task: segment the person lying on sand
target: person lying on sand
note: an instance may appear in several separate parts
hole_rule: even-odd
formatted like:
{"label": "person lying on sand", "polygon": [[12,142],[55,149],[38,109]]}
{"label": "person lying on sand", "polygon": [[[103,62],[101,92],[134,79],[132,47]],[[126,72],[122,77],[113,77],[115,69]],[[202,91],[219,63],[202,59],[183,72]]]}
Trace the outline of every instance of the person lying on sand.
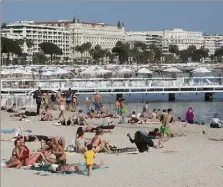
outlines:
{"label": "person lying on sand", "polygon": [[135,143],[139,151],[140,152],[144,152],[149,150],[149,146],[150,147],[156,148],[156,146],[155,146],[153,141],[152,141],[151,137],[147,136],[149,135],[149,131],[138,131],[135,133],[135,137],[133,140],[130,135],[131,134],[127,134],[127,136],[128,136],[131,143]]}
{"label": "person lying on sand", "polygon": [[[60,166],[56,164],[52,164],[50,168],[51,171],[52,169],[52,171],[60,173],[60,172],[64,173],[63,172],[73,173],[71,172],[82,172],[86,171],[86,166],[84,165],[82,165],[79,163],[75,164],[70,164],[60,165]],[[104,165],[103,161],[99,161],[101,162],[98,164],[94,163],[92,166],[92,169],[97,169],[103,166]]]}
{"label": "person lying on sand", "polygon": [[24,137],[23,129],[20,127],[19,127],[21,132],[22,133],[17,135],[19,136],[11,138],[7,140],[0,140],[3,141],[14,141],[18,138],[23,138],[24,142],[31,142],[40,141],[41,143],[41,148],[43,148],[47,141],[52,140],[54,138],[56,138],[58,142],[58,144],[62,146],[64,149],[65,147],[65,141],[64,137],[55,137],[51,136],[39,135],[25,135]]}

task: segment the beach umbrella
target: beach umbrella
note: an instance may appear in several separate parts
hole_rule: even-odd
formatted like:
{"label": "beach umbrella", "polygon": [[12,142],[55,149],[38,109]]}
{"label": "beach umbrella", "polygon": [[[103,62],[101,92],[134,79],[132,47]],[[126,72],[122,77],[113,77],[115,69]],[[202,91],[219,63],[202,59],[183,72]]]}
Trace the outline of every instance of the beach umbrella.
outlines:
{"label": "beach umbrella", "polygon": [[176,68],[172,67],[170,68],[168,68],[162,71],[167,72],[174,73],[178,73],[182,72],[182,71]]}
{"label": "beach umbrella", "polygon": [[152,74],[153,72],[146,68],[142,68],[138,70],[137,73],[140,74]]}
{"label": "beach umbrella", "polygon": [[204,67],[198,67],[196,68],[191,72],[196,73],[208,73],[212,72],[208,69]]}

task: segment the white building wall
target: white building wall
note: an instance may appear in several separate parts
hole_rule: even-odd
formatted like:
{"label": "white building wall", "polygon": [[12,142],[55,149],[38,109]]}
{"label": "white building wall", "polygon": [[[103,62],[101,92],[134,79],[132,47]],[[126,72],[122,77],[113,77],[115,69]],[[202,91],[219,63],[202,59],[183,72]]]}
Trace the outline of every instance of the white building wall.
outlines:
{"label": "white building wall", "polygon": [[74,23],[70,24],[69,28],[70,32],[70,45],[72,53],[72,57],[75,58],[80,57],[80,54],[74,50],[75,47],[84,43],[90,42],[92,44],[92,48],[97,45],[101,45],[102,49],[106,49],[111,50],[116,44],[116,42],[120,41],[124,41],[125,34],[124,27],[120,28],[116,26],[107,25],[103,23],[85,23],[79,22],[81,23]]}
{"label": "white building wall", "polygon": [[[50,42],[55,44],[62,49],[63,53],[62,57],[68,57],[70,56],[69,35],[69,31],[68,31],[63,28],[61,28],[53,26],[37,25],[36,26],[34,22],[15,22],[17,23],[7,25],[7,28],[2,30],[2,36],[5,37],[13,39],[27,39],[32,41],[34,45],[33,45],[31,49],[30,47],[29,54],[37,53],[35,52],[40,52],[40,49],[38,45],[43,42]],[[24,53],[28,53],[28,49],[25,43],[22,47],[21,45],[21,47]]]}

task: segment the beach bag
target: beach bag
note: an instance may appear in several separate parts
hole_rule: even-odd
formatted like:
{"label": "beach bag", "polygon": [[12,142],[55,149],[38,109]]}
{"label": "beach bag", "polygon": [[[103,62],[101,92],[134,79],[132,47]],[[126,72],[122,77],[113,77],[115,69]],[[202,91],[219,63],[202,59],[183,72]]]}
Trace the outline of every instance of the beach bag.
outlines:
{"label": "beach bag", "polygon": [[65,105],[60,105],[60,110],[63,111],[65,110]]}

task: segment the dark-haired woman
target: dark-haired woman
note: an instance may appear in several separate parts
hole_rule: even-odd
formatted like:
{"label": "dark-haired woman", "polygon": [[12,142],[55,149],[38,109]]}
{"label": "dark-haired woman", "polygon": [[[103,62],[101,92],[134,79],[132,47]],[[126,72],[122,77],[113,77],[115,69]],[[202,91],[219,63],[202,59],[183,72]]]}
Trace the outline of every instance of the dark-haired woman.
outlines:
{"label": "dark-haired woman", "polygon": [[76,147],[76,152],[79,153],[83,153],[81,154],[85,153],[86,149],[87,140],[84,138],[84,132],[82,127],[79,127],[77,130],[75,143]]}

